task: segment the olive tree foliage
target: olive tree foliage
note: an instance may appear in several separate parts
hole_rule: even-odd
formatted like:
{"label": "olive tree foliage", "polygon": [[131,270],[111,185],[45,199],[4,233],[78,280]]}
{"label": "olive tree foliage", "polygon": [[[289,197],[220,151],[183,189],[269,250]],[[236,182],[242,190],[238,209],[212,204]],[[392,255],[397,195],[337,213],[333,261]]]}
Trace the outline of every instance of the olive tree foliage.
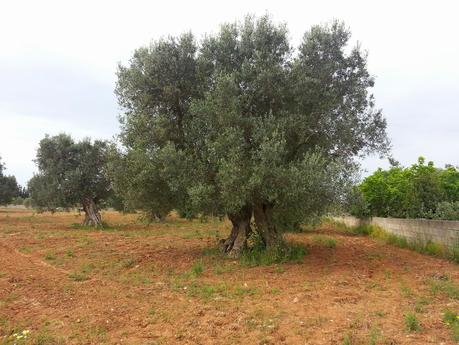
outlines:
{"label": "olive tree foliage", "polygon": [[4,175],[3,171],[5,167],[3,163],[2,163],[0,158],[0,205],[6,205],[10,203],[14,198],[20,196],[21,189],[17,182],[15,177],[11,175]]}
{"label": "olive tree foliage", "polygon": [[[357,45],[347,53],[350,34],[342,22],[334,22],[329,25],[311,27],[296,50],[291,47],[286,26],[273,23],[268,15],[260,18],[246,17],[243,22],[223,25],[217,34],[207,37],[198,45],[190,34],[158,42],[136,51],[129,67],[119,67],[117,93],[125,112],[121,117],[123,128],[121,139],[128,151],[139,150],[158,163],[158,176],[177,197],[176,205],[201,213],[226,214],[233,224],[232,232],[221,248],[232,256],[239,256],[246,246],[248,236],[255,230],[266,247],[282,246],[282,228],[323,213],[332,205],[341,199],[352,182],[356,167],[355,158],[373,152],[384,154],[388,149],[384,119],[380,110],[376,109],[370,90],[374,82],[366,67],[366,56]],[[250,226],[253,216],[255,227]]]}
{"label": "olive tree foliage", "polygon": [[205,83],[201,80],[197,60],[197,46],[193,36],[188,33],[176,38],[171,37],[154,42],[148,47],[142,47],[135,52],[128,67],[119,66],[116,93],[124,112],[120,117],[122,131],[120,137],[123,148],[112,147],[109,168],[115,192],[120,195],[126,209],[141,209],[148,218],[164,218],[174,207],[184,213],[187,208],[185,203],[186,193],[182,190],[183,184],[173,185],[165,178],[161,152],[170,145],[182,150],[185,144],[184,139],[183,121],[188,116],[192,100],[202,96]]}
{"label": "olive tree foliage", "polygon": [[76,143],[69,135],[63,134],[51,137],[47,136],[39,142],[36,159],[39,172],[29,182],[28,187],[32,200],[33,205],[42,209],[53,210],[59,207],[66,208],[81,206],[85,214],[84,225],[93,226],[102,226],[102,221],[99,209],[100,204],[110,196],[110,184],[105,171],[107,156],[107,144],[103,141],[97,141],[92,142],[88,138]]}
{"label": "olive tree foliage", "polygon": [[146,221],[164,220],[167,215],[176,205],[178,198],[170,188],[166,181],[162,176],[160,162],[156,156],[151,156],[140,150],[131,150],[125,154],[114,146],[111,146],[107,168],[114,190],[115,194],[121,201],[121,211],[127,212],[139,210],[143,211],[144,215]]}

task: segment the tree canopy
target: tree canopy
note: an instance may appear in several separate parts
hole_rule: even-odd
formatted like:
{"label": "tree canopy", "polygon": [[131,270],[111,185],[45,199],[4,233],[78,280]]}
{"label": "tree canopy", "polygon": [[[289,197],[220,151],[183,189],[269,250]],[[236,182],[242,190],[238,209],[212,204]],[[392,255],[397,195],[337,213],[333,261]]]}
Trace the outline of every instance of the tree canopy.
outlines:
{"label": "tree canopy", "polygon": [[357,195],[359,202],[353,202],[351,209],[352,213],[359,216],[371,216],[409,218],[422,218],[459,219],[459,169],[453,166],[447,166],[443,169],[435,167],[431,161],[426,164],[424,158],[420,157],[417,163],[409,167],[403,167],[396,163],[386,170],[379,169],[369,176],[358,186]]}
{"label": "tree canopy", "polygon": [[[155,187],[146,185],[145,194],[151,201],[163,193],[174,196],[169,206],[192,213],[228,215],[233,224],[232,234],[221,246],[229,255],[238,256],[244,250],[248,236],[254,231],[266,247],[279,247],[282,243],[281,229],[322,213],[341,198],[352,181],[356,157],[372,152],[386,153],[388,146],[385,129],[386,124],[380,110],[376,109],[370,90],[374,82],[366,67],[366,56],[358,46],[348,49],[350,33],[343,23],[334,22],[329,25],[315,26],[306,32],[297,50],[290,45],[286,25],[276,24],[267,16],[256,18],[248,16],[243,22],[222,25],[219,32],[198,43],[190,33],[157,41],[136,51],[128,66],[119,67],[116,93],[124,111],[120,118],[122,126],[121,141],[125,149],[121,156],[148,162],[156,181]],[[255,229],[250,228],[252,214],[255,221]]]}
{"label": "tree canopy", "polygon": [[44,209],[53,210],[59,207],[68,208],[81,205],[86,215],[84,225],[101,226],[101,218],[97,206],[110,195],[110,183],[106,175],[105,168],[107,153],[107,144],[103,141],[97,141],[91,142],[88,138],[76,143],[69,135],[62,134],[52,137],[47,136],[40,141],[36,159],[39,172],[29,182],[28,186],[34,205]]}
{"label": "tree canopy", "polygon": [[3,163],[2,163],[0,158],[0,205],[6,205],[10,203],[14,198],[20,196],[22,190],[18,184],[15,177],[11,175],[4,175],[4,171],[5,167]]}

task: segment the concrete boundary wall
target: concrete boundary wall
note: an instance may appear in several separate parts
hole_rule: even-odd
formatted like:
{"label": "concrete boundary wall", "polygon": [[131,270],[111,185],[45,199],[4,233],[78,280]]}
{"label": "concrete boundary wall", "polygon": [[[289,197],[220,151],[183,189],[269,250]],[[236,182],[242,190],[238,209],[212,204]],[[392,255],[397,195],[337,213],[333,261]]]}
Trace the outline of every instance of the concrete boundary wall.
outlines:
{"label": "concrete boundary wall", "polygon": [[352,227],[367,224],[376,225],[393,234],[404,237],[411,242],[418,242],[425,243],[429,241],[443,244],[450,247],[455,246],[459,246],[459,221],[451,221],[420,219],[410,219],[388,218],[374,217],[367,219],[361,219],[350,216],[334,217],[334,219]]}

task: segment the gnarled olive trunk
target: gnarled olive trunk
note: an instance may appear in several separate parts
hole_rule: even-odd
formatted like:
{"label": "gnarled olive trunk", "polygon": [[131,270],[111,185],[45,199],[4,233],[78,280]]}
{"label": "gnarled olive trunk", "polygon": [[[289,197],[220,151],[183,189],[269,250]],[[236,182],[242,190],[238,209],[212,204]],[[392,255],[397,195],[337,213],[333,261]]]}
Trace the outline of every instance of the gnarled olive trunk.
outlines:
{"label": "gnarled olive trunk", "polygon": [[264,243],[267,248],[279,246],[282,242],[282,235],[278,230],[274,222],[273,217],[273,207],[268,203],[263,203],[261,202],[254,205],[253,210],[256,228],[262,239]]}
{"label": "gnarled olive trunk", "polygon": [[245,206],[238,212],[228,214],[228,218],[229,218],[232,224],[232,229],[229,237],[225,240],[221,240],[221,250],[225,253],[230,257],[236,258],[240,257],[243,252],[247,246],[247,239],[250,235],[251,231],[250,223],[252,215],[252,208],[249,206]]}
{"label": "gnarled olive trunk", "polygon": [[84,213],[85,211],[85,219],[83,225],[88,226],[92,226],[97,227],[102,226],[102,221],[100,213],[94,199],[90,198],[84,198],[82,202]]}

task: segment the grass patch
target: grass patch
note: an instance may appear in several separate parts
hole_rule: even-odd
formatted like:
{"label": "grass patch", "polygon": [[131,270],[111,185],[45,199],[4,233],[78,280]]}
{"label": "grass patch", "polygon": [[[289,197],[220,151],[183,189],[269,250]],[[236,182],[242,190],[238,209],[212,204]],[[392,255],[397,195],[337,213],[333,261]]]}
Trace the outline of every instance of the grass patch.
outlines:
{"label": "grass patch", "polygon": [[409,287],[403,286],[400,289],[400,291],[403,296],[408,298],[413,296],[413,292]]}
{"label": "grass patch", "polygon": [[371,331],[370,332],[368,341],[368,345],[377,345],[379,342],[383,337],[381,331],[376,327],[372,327]]}
{"label": "grass patch", "polygon": [[216,295],[223,296],[228,296],[228,286],[224,283],[217,284],[213,285],[207,284],[203,284],[196,282],[192,282],[189,286],[185,286],[183,289],[186,291],[189,296],[196,297],[209,300],[210,299],[215,299]]}
{"label": "grass patch", "polygon": [[152,281],[149,275],[143,272],[138,272],[132,271],[134,272],[129,272],[125,275],[123,275],[121,281],[124,283],[135,286],[148,285],[152,283]]}
{"label": "grass patch", "polygon": [[354,227],[349,227],[340,222],[327,220],[325,221],[337,229],[353,235],[368,236],[384,243],[407,249],[413,250],[422,254],[444,258],[459,263],[459,246],[449,247],[437,242],[431,241],[424,242],[419,240],[417,241],[410,241],[405,237],[393,234],[376,225],[364,224]]}
{"label": "grass patch", "polygon": [[426,306],[430,304],[431,302],[431,300],[426,297],[420,297],[416,300],[415,307],[415,312],[419,313],[423,313],[425,311],[424,308]]}
{"label": "grass patch", "polygon": [[190,273],[192,276],[197,277],[201,275],[204,271],[204,265],[202,261],[203,260],[197,260],[199,261],[195,262],[191,268]]}
{"label": "grass patch", "polygon": [[446,309],[444,312],[443,320],[448,327],[450,327],[451,331],[452,337],[456,342],[459,342],[459,317],[458,313],[454,312],[450,309]]}
{"label": "grass patch", "polygon": [[351,232],[356,235],[361,235],[366,236],[371,234],[373,229],[372,230],[372,226],[368,224],[363,224],[351,229]]}
{"label": "grass patch", "polygon": [[27,246],[24,246],[19,249],[19,250],[21,253],[28,254],[32,253],[32,251],[33,251],[31,247]]}
{"label": "grass patch", "polygon": [[130,269],[135,267],[137,263],[137,260],[132,258],[127,258],[129,259],[123,260],[120,264],[120,266],[125,269]]}
{"label": "grass patch", "polygon": [[305,246],[298,244],[294,244],[282,243],[275,247],[265,248],[259,240],[252,248],[248,248],[243,254],[240,259],[241,265],[250,267],[261,266],[266,266],[289,262],[301,262],[307,253],[307,250]]}
{"label": "grass patch", "polygon": [[57,259],[57,255],[53,252],[47,252],[44,257],[44,259],[49,261],[53,261]]}
{"label": "grass patch", "polygon": [[452,299],[459,300],[459,286],[452,281],[449,277],[444,277],[446,278],[441,280],[435,279],[433,279],[429,281],[429,283],[432,293],[436,295],[437,294],[444,294],[448,296],[448,297]]}
{"label": "grass patch", "polygon": [[222,253],[219,248],[215,247],[208,247],[210,248],[205,248],[202,253],[203,256],[214,256],[219,257],[217,256],[222,256]]}
{"label": "grass patch", "polygon": [[312,242],[315,244],[329,248],[335,248],[337,244],[337,241],[333,238],[329,236],[321,235],[316,235],[312,237]]}
{"label": "grass patch", "polygon": [[101,226],[94,226],[84,225],[80,223],[74,223],[70,224],[70,226],[72,229],[83,230],[117,230],[116,228],[112,226],[105,222],[102,222]]}
{"label": "grass patch", "polygon": [[225,265],[217,264],[213,269],[214,274],[219,275],[226,273],[231,272],[236,268],[228,265]]}
{"label": "grass patch", "polygon": [[89,279],[89,276],[84,273],[80,272],[73,272],[68,275],[68,277],[72,280],[78,282],[80,282],[85,281]]}
{"label": "grass patch", "polygon": [[417,318],[415,313],[410,312],[406,314],[405,315],[404,319],[405,325],[405,327],[408,332],[416,332],[420,330],[420,323],[418,319]]}
{"label": "grass patch", "polygon": [[348,334],[346,334],[343,338],[342,345],[353,345],[352,336]]}

